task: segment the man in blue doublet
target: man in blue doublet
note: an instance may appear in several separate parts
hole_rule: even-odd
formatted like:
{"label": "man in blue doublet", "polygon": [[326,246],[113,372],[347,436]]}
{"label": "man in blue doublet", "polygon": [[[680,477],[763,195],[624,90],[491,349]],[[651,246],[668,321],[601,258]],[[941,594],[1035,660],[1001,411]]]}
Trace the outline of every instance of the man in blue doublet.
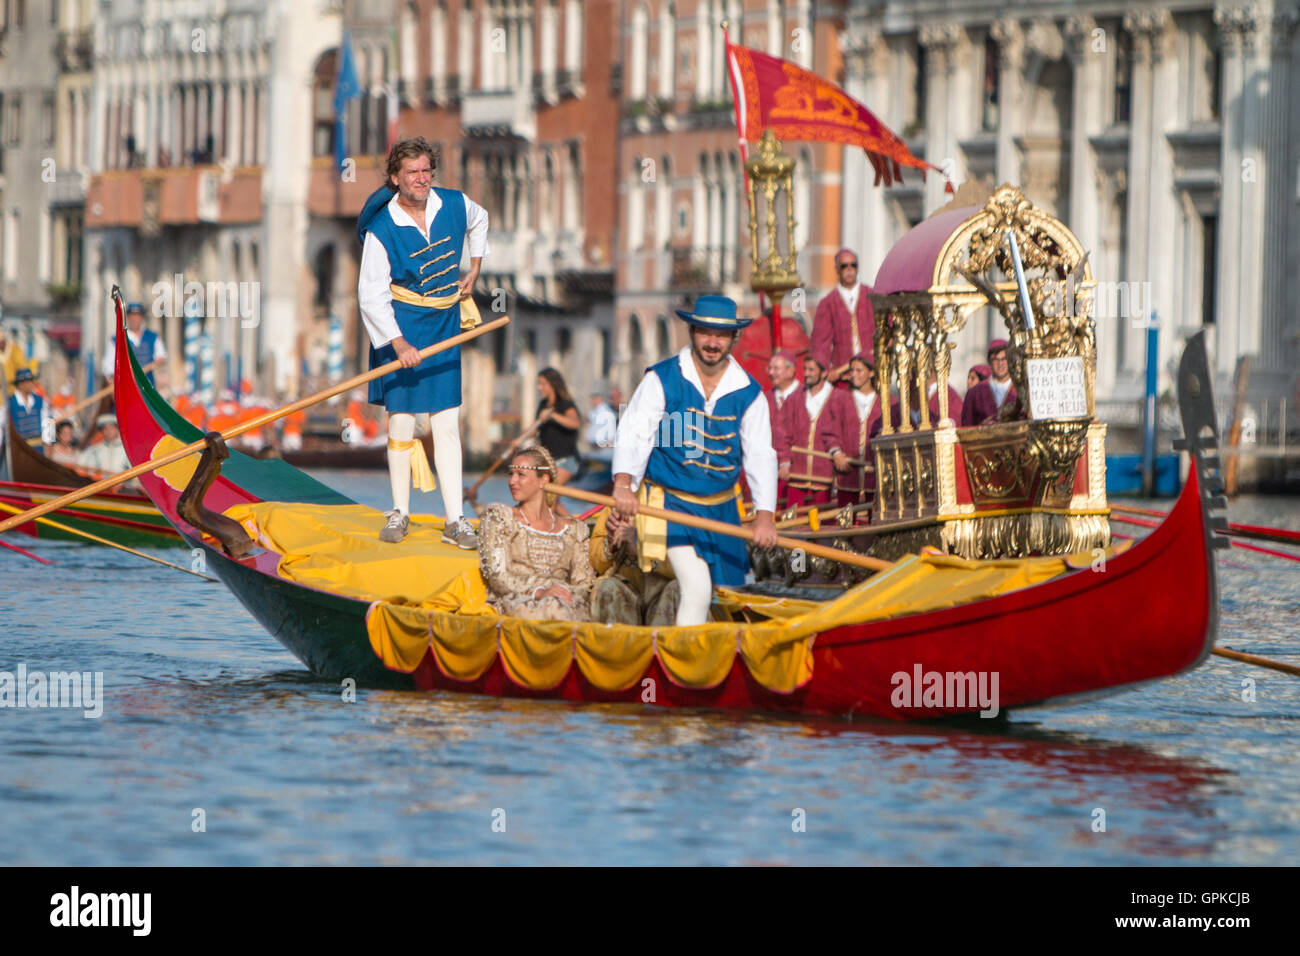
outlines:
{"label": "man in blue doublet", "polygon": [[[368,198],[358,221],[358,234],[363,244],[357,294],[364,325],[371,340],[370,369],[399,359],[403,367],[371,382],[369,400],[388,410],[388,459],[394,507],[386,513],[380,540],[398,543],[409,530],[411,479],[425,491],[433,490],[435,470],[446,510],[443,541],[469,550],[477,546],[474,530],[463,515],[462,459],[459,420],[461,397],[461,358],[459,346],[420,361],[418,351],[461,333],[463,324],[478,324],[471,296],[487,247],[488,214],[460,191],[432,187],[438,152],[421,137],[396,142],[387,158],[387,182]],[[416,416],[428,413],[434,448],[433,471],[429,467],[421,442],[415,438]],[[471,260],[465,277],[460,274],[462,252]]]}
{"label": "man in blue doublet", "polygon": [[[142,367],[147,367],[156,361],[165,360],[168,355],[163,338],[156,332],[145,327],[145,314],[142,304],[133,301],[126,306],[125,316],[127,329],[127,338],[136,359]],[[116,349],[115,345],[116,334],[109,338],[109,344],[101,363],[101,372],[111,382],[114,376]],[[156,384],[154,374],[151,370],[146,376],[151,384]]]}
{"label": "man in blue doublet", "polygon": [[[754,540],[759,547],[775,547],[777,536],[773,520],[776,498],[777,460],[772,441],[768,404],[759,385],[730,354],[741,330],[753,320],[737,318],[735,302],[725,296],[700,296],[691,312],[676,310],[690,326],[691,346],[649,368],[625,410],[619,426],[613,464],[616,510],[625,515],[636,515],[641,503],[740,526],[740,476],[746,476],[755,507]],[[702,624],[707,620],[714,585],[733,587],[743,584],[748,568],[747,550],[741,539],[670,523],[663,532],[644,520],[638,525],[638,545],[643,563],[661,558],[669,560],[682,591],[676,621],[678,625]]]}

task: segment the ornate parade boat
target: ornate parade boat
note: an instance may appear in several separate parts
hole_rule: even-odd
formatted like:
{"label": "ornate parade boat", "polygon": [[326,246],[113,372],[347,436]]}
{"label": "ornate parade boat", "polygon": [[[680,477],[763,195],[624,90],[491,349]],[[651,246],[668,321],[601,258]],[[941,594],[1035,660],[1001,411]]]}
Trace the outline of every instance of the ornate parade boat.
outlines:
{"label": "ornate parade boat", "polygon": [[[878,394],[893,397],[882,404],[882,431],[870,444],[877,485],[867,528],[859,512],[840,511],[837,524],[801,536],[833,539],[838,546],[891,560],[926,547],[967,558],[1001,558],[1072,553],[1107,547],[1111,541],[1105,485],[1105,425],[1093,419],[1096,355],[1093,304],[1095,285],[1082,244],[1062,222],[1032,205],[1019,190],[1006,184],[990,195],[973,184],[898,240],[882,263],[873,292]],[[949,395],[954,340],[974,313],[991,306],[1007,328],[1009,369],[1016,398],[1001,409],[997,420],[960,428]],[[854,574],[821,559],[797,566],[778,555],[754,555],[760,577],[781,578],[786,584],[841,585]],[[919,395],[935,397],[938,415]]]}
{"label": "ornate parade boat", "polygon": [[[1211,650],[1218,608],[1209,516],[1218,479],[1213,411],[1203,344],[1197,337],[1186,348],[1179,380],[1193,469],[1180,500],[1162,524],[1133,546],[1069,555],[980,562],[937,553],[912,554],[830,601],[814,602],[720,590],[714,609],[721,619],[698,627],[656,628],[504,618],[486,609],[474,556],[438,543],[438,522],[418,522],[402,545],[378,544],[379,513],[351,502],[283,463],[230,454],[211,435],[201,463],[196,454],[141,477],[147,492],[187,542],[203,551],[207,564],[272,635],[317,676],[361,684],[499,695],[923,720],[1079,699],[1166,678],[1199,665]],[[148,462],[202,437],[149,386],[127,348],[117,348],[116,400],[124,443],[133,463]],[[982,698],[986,686],[993,690],[992,708]]]}
{"label": "ornate parade boat", "polygon": [[[116,491],[93,495],[54,516],[59,523],[81,532],[95,534],[115,543],[131,547],[154,546],[179,546],[184,542],[146,495],[140,492]],[[31,447],[17,433],[9,422],[9,442],[11,446],[12,481],[0,481],[0,504],[25,511],[61,496],[71,488],[80,488],[92,483],[94,478],[54,461]],[[86,541],[81,535],[64,531],[49,524],[33,521],[17,526],[16,530],[42,539]]]}

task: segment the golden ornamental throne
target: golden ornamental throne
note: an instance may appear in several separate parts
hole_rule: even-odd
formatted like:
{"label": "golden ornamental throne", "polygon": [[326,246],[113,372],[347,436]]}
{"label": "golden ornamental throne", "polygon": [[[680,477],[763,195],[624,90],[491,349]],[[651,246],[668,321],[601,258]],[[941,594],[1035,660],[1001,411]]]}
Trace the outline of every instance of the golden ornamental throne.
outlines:
{"label": "golden ornamental throne", "polygon": [[[878,486],[871,519],[876,536],[871,553],[890,559],[928,545],[971,559],[1080,552],[1110,544],[1105,482],[1105,425],[1093,421],[1096,350],[1092,313],[1095,284],[1082,245],[1061,221],[1033,206],[1016,187],[1004,184],[983,202],[971,187],[898,240],[881,265],[872,297],[876,320],[874,347],[884,427],[872,445]],[[988,305],[1001,314],[1008,331],[1008,361],[1017,400],[1001,409],[998,421],[962,428],[950,417],[948,389],[954,340],[972,313]],[[928,399],[931,383],[937,384],[938,420],[933,422]]]}

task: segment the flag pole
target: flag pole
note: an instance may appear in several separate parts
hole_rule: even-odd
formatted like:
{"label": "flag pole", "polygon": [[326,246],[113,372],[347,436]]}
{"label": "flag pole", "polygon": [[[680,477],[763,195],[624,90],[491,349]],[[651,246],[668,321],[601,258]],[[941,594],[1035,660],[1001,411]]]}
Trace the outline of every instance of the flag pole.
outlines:
{"label": "flag pole", "polygon": [[[738,142],[745,191],[748,195],[750,187],[747,166],[747,133],[742,120],[741,101],[732,58],[728,27],[728,22],[725,18],[721,23],[724,36],[724,51],[727,67],[726,71],[733,95],[733,107],[738,136]],[[774,301],[771,334],[773,352],[782,348],[779,307],[779,301]],[[764,308],[764,292],[758,291],[760,314]]]}

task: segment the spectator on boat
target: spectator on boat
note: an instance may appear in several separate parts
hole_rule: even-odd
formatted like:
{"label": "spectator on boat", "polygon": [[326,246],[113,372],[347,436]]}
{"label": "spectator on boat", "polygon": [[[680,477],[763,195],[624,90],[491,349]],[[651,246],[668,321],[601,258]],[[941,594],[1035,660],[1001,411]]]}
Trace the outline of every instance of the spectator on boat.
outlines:
{"label": "spectator on boat", "polygon": [[991,375],[991,366],[981,363],[971,367],[968,373],[967,388],[967,392],[977,384],[988,379]]}
{"label": "spectator on boat", "polygon": [[30,367],[21,367],[10,381],[13,389],[6,404],[7,415],[18,435],[33,445],[41,445],[46,437],[54,438],[53,417],[49,405],[37,391],[35,377]]}
{"label": "spectator on boat", "polygon": [[[800,384],[796,369],[797,358],[793,350],[781,349],[773,353],[766,369],[772,386],[765,391],[769,407],[769,416],[773,426],[774,442],[777,437],[779,417],[786,402],[798,391]],[[786,502],[788,495],[787,483],[784,477],[778,477],[777,495],[778,507]],[[780,446],[774,446],[778,452],[779,461],[781,451]]]}
{"label": "spectator on boat", "polygon": [[55,394],[51,396],[49,403],[57,426],[67,411],[75,405],[77,400],[74,391],[74,385],[70,378],[65,378],[63,382]]}
{"label": "spectator on boat", "polygon": [[[651,504],[661,502],[664,508],[739,526],[739,478],[744,471],[755,508],[754,542],[759,548],[776,546],[774,521],[777,469],[767,403],[758,384],[730,354],[740,333],[752,320],[738,318],[735,301],[722,295],[700,295],[691,311],[676,311],[691,326],[689,347],[649,368],[621,419],[613,469],[615,508],[623,515],[636,515],[640,507],[634,483]],[[638,534],[639,560],[667,559],[682,590],[675,624],[696,625],[707,621],[714,585],[733,587],[743,583],[750,564],[744,540],[673,523],[666,525],[646,517]]]}
{"label": "spectator on boat", "polygon": [[876,388],[874,363],[863,353],[850,361],[849,377],[852,403],[840,406],[835,415],[823,424],[822,441],[833,458],[837,504],[841,507],[871,500],[876,487],[874,471],[851,463],[850,458],[871,463],[871,441],[880,433],[882,426],[881,404]]}
{"label": "spectator on boat", "polygon": [[[403,367],[370,383],[369,400],[388,411],[388,464],[393,503],[379,537],[386,542],[400,542],[408,533],[412,477],[419,478],[421,490],[432,490],[435,482],[421,442],[415,438],[416,415],[430,414],[435,467],[447,518],[442,540],[468,550],[477,546],[475,531],[463,515],[462,455],[459,418],[462,395],[460,347],[421,360],[418,352],[480,323],[472,295],[487,248],[488,213],[458,190],[432,187],[439,154],[422,136],[395,142],[386,159],[386,182],[367,199],[357,224],[363,247],[358,283],[358,302],[371,344],[370,369],[398,359]],[[467,275],[458,279],[463,248],[470,261]]]}
{"label": "spectator on boat", "polygon": [[590,447],[588,458],[606,465],[612,464],[613,450],[617,436],[617,414],[607,401],[604,392],[597,390],[591,394],[592,407],[588,417],[587,441]]}
{"label": "spectator on boat", "polygon": [[870,296],[871,288],[859,282],[859,263],[857,255],[850,249],[842,248],[835,255],[834,261],[838,279],[838,285],[819,302],[815,314],[811,339],[811,353],[826,371],[828,382],[837,383],[847,374],[849,363],[853,356],[860,354],[873,355],[875,323]]}
{"label": "spectator on boat", "polygon": [[[145,313],[141,303],[131,302],[126,307],[125,318],[127,329],[127,338],[136,359],[143,368],[156,361],[167,359],[167,351],[162,337],[152,330],[145,328]],[[116,336],[113,335],[101,363],[101,371],[109,381],[113,381],[116,351]],[[155,383],[155,373],[151,372],[146,376],[151,384]]]}
{"label": "spectator on boat", "polygon": [[537,433],[537,442],[553,456],[557,470],[555,484],[566,484],[579,469],[577,440],[582,421],[561,373],[553,368],[546,368],[539,373],[537,385],[540,398],[537,409],[537,418],[541,423]]}
{"label": "spectator on boat", "polygon": [[115,475],[132,467],[122,444],[116,418],[111,414],[99,415],[96,421],[96,427],[101,440],[88,446],[79,456],[79,465],[105,476]]}
{"label": "spectator on boat", "polygon": [[56,442],[47,448],[47,456],[54,461],[65,466],[74,467],[80,464],[80,455],[75,438],[75,431],[72,422],[64,420],[55,426]]}
{"label": "spectator on boat", "polygon": [[779,413],[775,446],[778,456],[780,479],[786,481],[788,505],[795,508],[804,505],[819,506],[830,502],[835,470],[828,454],[816,455],[811,452],[826,452],[821,437],[824,424],[834,420],[837,415],[849,414],[852,401],[845,390],[835,388],[827,380],[827,371],[816,358],[810,355],[805,357],[803,365],[804,388],[792,394]]}
{"label": "spectator on boat", "polygon": [[589,556],[597,578],[591,597],[592,620],[629,625],[668,626],[674,625],[680,598],[680,588],[667,561],[651,561],[649,571],[642,570],[637,561],[635,520],[605,507],[598,513],[589,543]]}
{"label": "spectator on boat", "polygon": [[542,486],[547,481],[555,481],[557,467],[551,455],[541,446],[529,446],[514,454],[508,466],[508,483],[515,507],[492,503],[482,511],[479,532],[479,560],[481,573],[488,592],[488,603],[502,615],[530,619],[589,621],[589,599],[595,575],[588,553],[588,530],[585,523],[556,513]]}
{"label": "spectator on boat", "polygon": [[963,426],[977,425],[997,420],[1003,406],[1014,406],[1016,393],[1010,377],[1007,354],[1008,342],[1004,339],[996,339],[989,343],[988,357],[991,374],[988,379],[970,388],[962,407],[960,421]]}

